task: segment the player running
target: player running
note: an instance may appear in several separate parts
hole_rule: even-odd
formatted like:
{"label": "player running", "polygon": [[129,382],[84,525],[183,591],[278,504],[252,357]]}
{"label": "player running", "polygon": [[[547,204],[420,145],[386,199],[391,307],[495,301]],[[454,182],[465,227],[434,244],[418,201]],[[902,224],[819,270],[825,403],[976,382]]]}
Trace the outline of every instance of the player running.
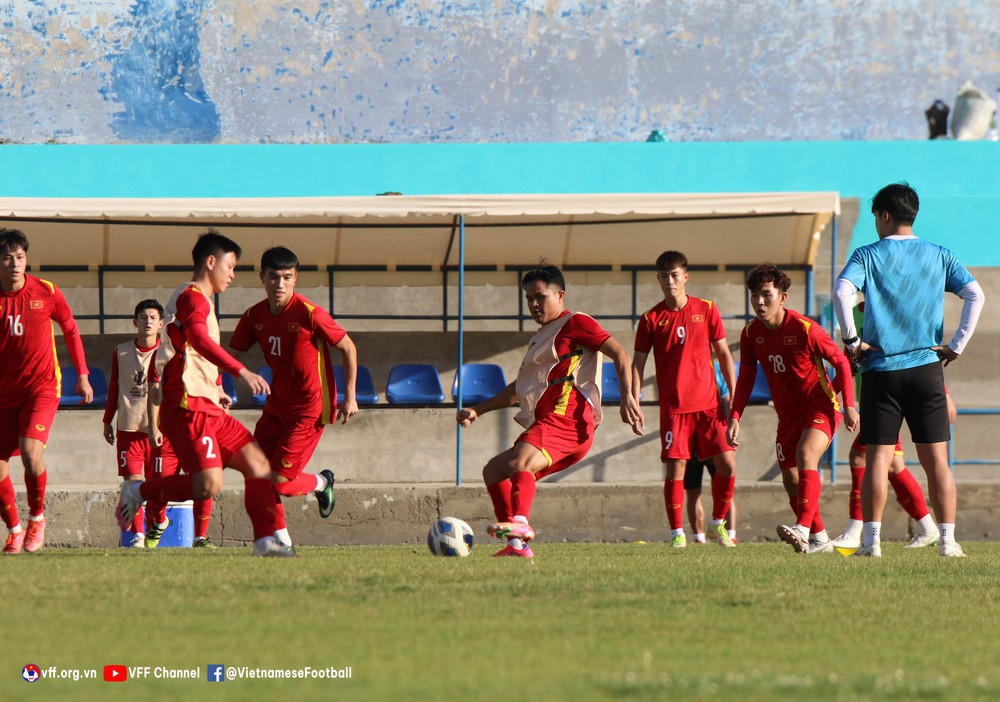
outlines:
{"label": "player running", "polygon": [[736,385],[734,365],[718,308],[712,301],[687,296],[686,287],[689,278],[687,257],[681,252],[665,251],[656,260],[657,278],[665,299],[642,316],[636,331],[632,391],[637,403],[647,356],[653,352],[660,409],[661,460],[665,466],[664,500],[672,535],[671,547],[686,547],[683,516],[686,465],[693,455],[711,460],[715,468],[712,478],[713,516],[706,533],[720,546],[734,547],[725,522],[734,494],[736,461],[735,452],[727,441],[725,416],[720,405],[712,355],[713,349],[729,389]]}
{"label": "player running", "polygon": [[485,413],[519,404],[520,410],[515,420],[527,429],[515,441],[514,446],[491,459],[484,468],[483,475],[498,522],[490,525],[487,531],[494,537],[507,540],[507,545],[495,555],[528,558],[534,557],[529,544],[535,533],[529,521],[537,480],[575,464],[587,454],[593,442],[595,428],[602,420],[600,393],[601,354],[613,359],[621,387],[621,418],[640,432],[644,417],[631,392],[632,374],[628,352],[590,316],[565,310],[565,279],[559,268],[552,265],[542,265],[525,273],[521,283],[532,318],[542,327],[531,339],[516,380],[490,399],[457,412],[457,423],[466,428]]}
{"label": "player running", "polygon": [[[280,498],[314,493],[318,502],[320,517],[327,518],[335,507],[333,471],[325,469],[316,474],[304,472],[326,425],[339,420],[344,424],[359,411],[356,399],[357,353],[354,343],[328,312],[296,292],[300,260],[286,247],[275,247],[264,252],[261,260],[260,277],[268,298],[246,310],[237,325],[229,345],[237,359],[257,342],[273,375],[270,394],[254,432],[255,439],[269,458],[278,504],[276,537],[284,544],[291,546]],[[341,354],[345,384],[343,402],[337,407],[337,390],[331,363],[330,346]]]}
{"label": "player running", "polygon": [[767,378],[778,419],[776,453],[791,506],[797,518],[794,527],[782,525],[777,528],[778,536],[800,553],[832,552],[833,546],[823,526],[819,510],[821,487],[818,465],[841,421],[841,407],[823,364],[824,359],[837,369],[838,386],[842,385],[843,418],[849,431],[856,431],[859,421],[855,401],[849,361],[818,323],[784,306],[791,281],[785,273],[772,264],[762,264],[749,271],[746,283],[757,318],[746,324],[740,339],[740,369],[729,422],[728,439],[733,446],[738,446],[740,419],[751,394],[759,361]]}
{"label": "player running", "polygon": [[[0,515],[9,531],[3,551],[5,555],[36,552],[43,547],[46,523],[44,513],[47,479],[43,453],[59,404],[62,377],[56,352],[53,322],[60,326],[78,377],[76,391],[88,405],[93,397],[81,335],[63,294],[55,284],[27,274],[29,241],[21,230],[0,228]],[[21,456],[29,511],[27,530],[23,529],[15,502],[15,491],[9,474],[10,458],[18,452]]]}
{"label": "player running", "polygon": [[263,378],[245,368],[219,345],[220,331],[212,300],[212,295],[224,292],[230,286],[241,250],[236,243],[211,229],[199,238],[193,250],[194,272],[192,280],[176,288],[165,309],[165,324],[155,362],[162,385],[161,429],[173,447],[181,463],[192,472],[191,476],[177,474],[143,482],[127,481],[123,482],[116,514],[123,529],[127,528],[143,500],[181,501],[214,497],[223,487],[223,468],[227,466],[239,471],[245,476],[245,506],[253,526],[255,556],[295,556],[295,552],[279,543],[274,536],[276,505],[267,458],[246,428],[224,410],[219,368],[236,376],[255,394],[269,393],[269,386]]}

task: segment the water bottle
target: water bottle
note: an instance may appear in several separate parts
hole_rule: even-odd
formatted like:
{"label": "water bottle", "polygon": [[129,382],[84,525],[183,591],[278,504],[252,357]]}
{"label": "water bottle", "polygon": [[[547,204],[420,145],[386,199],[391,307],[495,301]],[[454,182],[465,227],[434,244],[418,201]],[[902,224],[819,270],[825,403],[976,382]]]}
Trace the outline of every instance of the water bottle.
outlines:
{"label": "water bottle", "polygon": [[1000,88],[997,88],[997,95],[996,104],[991,122],[989,134],[989,139],[995,142],[1000,141],[1000,128],[998,128],[997,117],[997,110],[1000,109]]}

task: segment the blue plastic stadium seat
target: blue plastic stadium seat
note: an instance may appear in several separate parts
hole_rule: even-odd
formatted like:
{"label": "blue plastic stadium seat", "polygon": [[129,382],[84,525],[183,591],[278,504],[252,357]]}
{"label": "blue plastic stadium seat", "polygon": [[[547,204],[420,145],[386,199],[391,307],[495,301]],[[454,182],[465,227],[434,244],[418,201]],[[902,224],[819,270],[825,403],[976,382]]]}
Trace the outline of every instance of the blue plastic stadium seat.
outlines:
{"label": "blue plastic stadium seat", "polygon": [[[72,406],[83,405],[83,397],[75,393],[78,380],[78,375],[74,366],[61,368],[62,379],[61,384],[62,389],[59,404],[61,406]],[[106,377],[100,368],[89,367],[89,380],[94,394],[92,405],[101,407],[105,406],[108,399],[108,385]]]}
{"label": "blue plastic stadium seat", "polygon": [[434,366],[425,364],[399,364],[390,370],[387,389],[387,399],[390,404],[434,404],[443,403],[445,399],[437,370]]}
{"label": "blue plastic stadium seat", "polygon": [[[257,371],[258,375],[262,376],[269,386],[273,380],[273,376],[271,368],[268,366],[264,366]],[[252,402],[256,405],[265,405],[267,398],[267,394],[254,394],[252,397]]]}
{"label": "blue plastic stadium seat", "polygon": [[602,370],[602,403],[617,404],[621,403],[621,393],[620,382],[613,362],[604,362]]}
{"label": "blue plastic stadium seat", "polygon": [[222,372],[221,375],[223,388],[226,393],[231,399],[233,405],[237,405],[238,399],[235,383],[235,379],[228,372]]}
{"label": "blue plastic stadium seat", "polygon": [[749,400],[750,403],[758,403],[765,404],[771,402],[772,398],[767,379],[765,374],[759,362],[758,362],[755,382]]}
{"label": "blue plastic stadium seat", "polygon": [[[467,406],[481,402],[492,397],[505,388],[508,384],[503,370],[499,365],[487,363],[475,363],[471,364],[463,364],[461,371],[463,405]],[[457,402],[459,374],[456,374],[452,390],[453,399]]]}
{"label": "blue plastic stadium seat", "polygon": [[[358,404],[377,404],[380,399],[375,389],[371,373],[367,367],[359,365],[357,370],[356,389],[356,395]],[[333,368],[335,380],[337,388],[337,400],[338,404],[342,402],[344,397],[344,388],[346,384],[342,365],[335,365]]]}

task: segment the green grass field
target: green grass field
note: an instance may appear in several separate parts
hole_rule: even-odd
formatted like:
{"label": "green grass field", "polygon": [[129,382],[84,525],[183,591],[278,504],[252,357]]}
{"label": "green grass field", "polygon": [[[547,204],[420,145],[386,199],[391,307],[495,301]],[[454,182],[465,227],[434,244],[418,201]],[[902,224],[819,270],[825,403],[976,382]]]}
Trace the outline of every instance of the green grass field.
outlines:
{"label": "green grass field", "polygon": [[[96,549],[65,549],[0,560],[8,634],[0,687],[2,699],[204,699],[469,700],[773,700],[1000,699],[1000,638],[993,629],[1000,617],[1000,543],[967,543],[967,559],[941,559],[933,548],[915,552],[889,543],[881,560],[794,556],[786,545],[748,543],[730,551],[706,545],[673,552],[662,544],[538,544],[534,562],[490,558],[496,547],[481,541],[468,559],[433,558],[423,546],[304,548],[299,560],[251,559],[248,548],[215,551],[165,550],[153,553]],[[351,668],[351,679],[206,681],[207,664],[269,668]],[[101,679],[105,664],[197,669],[198,680],[139,679],[113,684]],[[62,669],[95,669],[98,680],[20,680],[26,663]]]}

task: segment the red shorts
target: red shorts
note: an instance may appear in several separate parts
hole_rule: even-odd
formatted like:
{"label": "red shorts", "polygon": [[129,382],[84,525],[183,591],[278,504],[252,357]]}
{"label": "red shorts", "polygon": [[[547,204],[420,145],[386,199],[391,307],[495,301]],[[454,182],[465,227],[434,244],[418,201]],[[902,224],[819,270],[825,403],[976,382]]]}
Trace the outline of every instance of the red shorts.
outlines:
{"label": "red shorts", "polygon": [[588,422],[560,415],[548,414],[537,420],[515,440],[532,445],[544,454],[549,463],[547,467],[535,473],[535,478],[539,479],[560,471],[580,461],[588,452],[593,442],[595,427],[591,417]]}
{"label": "red shorts", "polygon": [[672,414],[662,410],[660,416],[661,461],[665,462],[669,459],[688,459],[696,455],[701,459],[707,459],[733,449],[726,440],[727,422],[721,408],[717,407],[710,411]]}
{"label": "red shorts", "polygon": [[[851,451],[861,454],[866,454],[866,444],[861,443],[860,432],[856,435],[851,447]],[[903,456],[903,451],[901,443],[901,438],[897,436],[897,440],[894,451],[895,455]]]}
{"label": "red shorts", "polygon": [[207,469],[222,468],[229,462],[232,456],[254,440],[252,434],[237,420],[227,413],[211,414],[183,409],[175,409],[160,413],[160,428],[171,444],[179,462],[189,474],[193,474]]}
{"label": "red shorts", "polygon": [[292,480],[301,473],[311,458],[321,438],[324,426],[319,419],[300,419],[293,417],[286,417],[270,412],[266,408],[255,426],[254,437],[269,459],[272,472]]}
{"label": "red shorts", "polygon": [[58,409],[59,397],[38,395],[30,398],[17,407],[0,409],[0,460],[8,461],[18,450],[20,438],[36,439],[47,445],[50,431]]}
{"label": "red shorts", "polygon": [[158,447],[153,446],[151,452],[151,461],[147,463],[145,476],[147,480],[162,477],[166,477],[178,473],[180,469],[179,460],[168,439],[164,436],[162,445]]}
{"label": "red shorts", "polygon": [[147,432],[119,431],[116,440],[116,448],[118,460],[118,475],[126,479],[134,475],[145,476],[151,461],[150,443]]}
{"label": "red shorts", "polygon": [[779,466],[783,471],[797,466],[797,448],[804,432],[809,429],[818,429],[827,435],[828,439],[832,439],[842,420],[842,415],[831,408],[821,408],[807,411],[788,419],[779,418],[775,445]]}

